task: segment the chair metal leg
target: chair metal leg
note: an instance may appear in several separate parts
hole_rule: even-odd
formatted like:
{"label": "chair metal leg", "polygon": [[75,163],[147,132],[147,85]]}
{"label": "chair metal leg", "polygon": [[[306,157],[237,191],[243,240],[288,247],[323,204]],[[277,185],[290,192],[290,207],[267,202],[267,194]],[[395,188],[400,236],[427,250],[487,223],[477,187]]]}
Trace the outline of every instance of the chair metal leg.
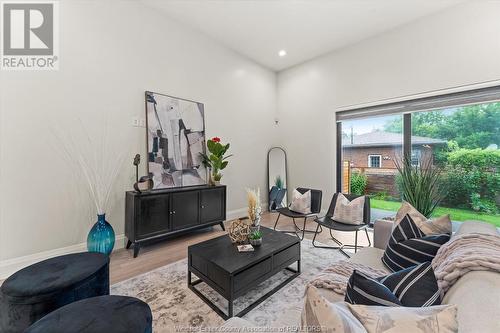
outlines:
{"label": "chair metal leg", "polygon": [[276,229],[278,222],[279,219],[281,215],[282,214],[278,213],[278,216],[275,222],[274,228],[272,229],[276,230]]}
{"label": "chair metal leg", "polygon": [[349,254],[344,251],[342,243],[341,243],[334,237],[333,237],[331,229],[329,229],[330,235],[333,241],[339,245],[340,246],[332,246],[320,245],[316,245],[316,236],[319,234],[318,229],[322,226],[318,223],[315,234],[312,241],[312,245],[317,248],[331,249],[335,249],[338,250],[347,257],[350,258]]}
{"label": "chair metal leg", "polygon": [[274,230],[280,232],[287,233],[291,233],[295,234],[300,238],[297,234],[297,229],[300,229],[296,226],[295,221],[292,217],[295,227],[295,230],[278,230],[276,229],[278,222],[279,219],[281,215],[281,213],[280,212],[277,218],[274,226]]}
{"label": "chair metal leg", "polygon": [[[278,223],[279,217],[280,219],[281,214],[279,213],[274,226],[274,230],[277,231],[287,233],[294,233],[301,241],[305,238],[305,234],[306,232],[311,233],[317,233],[317,231],[312,230],[308,230],[305,228],[307,220],[308,217],[304,217],[304,224],[303,228],[300,228],[297,224],[295,220],[295,218],[292,218],[293,223],[295,228],[295,230],[277,230],[276,228]],[[299,236],[298,232],[302,232],[302,237]],[[322,232],[322,228],[320,225],[320,232]],[[315,217],[313,216],[308,216],[310,217]]]}
{"label": "chair metal leg", "polygon": [[[357,248],[363,248],[366,246],[358,246],[358,231],[355,231],[355,241],[354,245],[350,244],[342,244],[342,248],[345,249],[354,249],[355,253],[357,252]],[[368,243],[368,247],[372,247],[370,246],[372,245],[369,237],[368,230],[365,228],[364,230],[367,237]],[[337,243],[341,243],[338,240],[334,239]],[[333,235],[332,238],[334,238]]]}
{"label": "chair metal leg", "polygon": [[357,242],[358,236],[358,232],[356,229],[355,234],[355,254],[357,251]]}
{"label": "chair metal leg", "polygon": [[304,220],[303,228],[302,233],[302,240],[304,239],[306,230],[306,225],[307,217],[305,217]]}
{"label": "chair metal leg", "polygon": [[[309,229],[305,229],[305,223],[303,228],[301,228],[295,223],[295,219],[293,219],[294,223],[296,229],[302,232],[305,230],[306,233],[316,233],[316,231],[314,230]],[[311,215],[313,216],[309,216],[305,217],[305,221],[304,222],[306,222],[307,218],[312,217],[317,218],[317,215]],[[322,228],[320,224],[320,231],[321,233],[323,229]]]}
{"label": "chair metal leg", "polygon": [[369,244],[368,247],[371,247],[371,243],[367,228],[364,229],[367,237],[368,243]]}

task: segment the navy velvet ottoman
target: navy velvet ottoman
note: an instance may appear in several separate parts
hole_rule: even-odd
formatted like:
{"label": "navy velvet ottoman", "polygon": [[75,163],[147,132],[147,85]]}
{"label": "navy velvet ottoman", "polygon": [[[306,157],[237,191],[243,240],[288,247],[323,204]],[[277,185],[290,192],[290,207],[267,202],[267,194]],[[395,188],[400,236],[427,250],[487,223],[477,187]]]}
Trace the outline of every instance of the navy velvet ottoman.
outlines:
{"label": "navy velvet ottoman", "polygon": [[46,260],[27,267],[15,273],[6,280],[0,288],[0,333],[15,333],[22,332],[32,324],[49,313],[67,304],[83,299],[96,296],[109,295],[109,257],[103,254],[86,252],[66,255]]}
{"label": "navy velvet ottoman", "polygon": [[97,333],[152,333],[152,315],[151,310],[147,303],[133,297],[121,296],[100,296],[79,301],[65,306],[49,314],[35,323],[24,332],[29,333],[78,333],[82,332]]}

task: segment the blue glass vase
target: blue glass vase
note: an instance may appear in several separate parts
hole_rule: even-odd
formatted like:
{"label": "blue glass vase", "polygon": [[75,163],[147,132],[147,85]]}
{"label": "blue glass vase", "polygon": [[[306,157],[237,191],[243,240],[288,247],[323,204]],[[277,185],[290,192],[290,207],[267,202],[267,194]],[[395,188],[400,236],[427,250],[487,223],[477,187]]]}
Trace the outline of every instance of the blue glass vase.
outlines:
{"label": "blue glass vase", "polygon": [[105,218],[105,214],[101,214],[103,215],[98,215],[98,220],[94,225],[89,232],[87,239],[87,247],[89,252],[96,252],[103,253],[109,255],[112,251],[114,247],[115,239],[115,234],[113,229],[111,225],[107,222]]}

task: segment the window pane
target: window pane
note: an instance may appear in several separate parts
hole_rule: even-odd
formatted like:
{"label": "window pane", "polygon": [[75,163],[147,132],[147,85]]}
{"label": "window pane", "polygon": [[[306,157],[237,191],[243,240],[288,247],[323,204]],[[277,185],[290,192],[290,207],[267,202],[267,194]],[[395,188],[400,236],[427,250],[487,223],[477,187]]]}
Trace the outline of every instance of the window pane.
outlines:
{"label": "window pane", "polygon": [[402,158],[403,128],[401,115],[373,117],[342,122],[342,193],[367,194],[371,196],[372,220],[385,217],[394,216],[400,205],[400,196],[396,180],[397,171],[396,162]]}
{"label": "window pane", "polygon": [[489,103],[412,114],[412,165],[423,165],[427,162],[435,168],[441,168],[442,172],[440,186],[446,193],[442,202],[434,212],[434,216],[449,214],[454,221],[475,220],[483,220],[500,226],[499,206],[500,186],[500,152],[498,148],[500,144],[500,103]]}

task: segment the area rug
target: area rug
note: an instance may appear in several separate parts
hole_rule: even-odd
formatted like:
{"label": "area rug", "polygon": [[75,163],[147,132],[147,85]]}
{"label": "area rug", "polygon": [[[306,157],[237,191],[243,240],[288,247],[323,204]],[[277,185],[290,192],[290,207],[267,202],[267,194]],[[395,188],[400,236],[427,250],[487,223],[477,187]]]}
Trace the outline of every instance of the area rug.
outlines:
{"label": "area rug", "polygon": [[[136,297],[148,303],[152,310],[154,332],[165,332],[196,331],[196,328],[204,328],[219,327],[225,321],[187,287],[187,258],[124,281],[111,286],[111,293],[117,295],[124,295]],[[243,317],[257,326],[266,327],[294,326],[299,325],[305,285],[312,277],[323,269],[337,261],[346,258],[337,250],[324,249],[312,247],[311,241],[304,239],[301,244],[301,274],[284,287]],[[235,301],[234,308],[234,313],[238,313],[242,309],[286,279],[291,273],[285,270],[262,283],[257,287]],[[221,307],[227,310],[227,302],[206,284],[202,283],[196,286],[201,292]]]}

